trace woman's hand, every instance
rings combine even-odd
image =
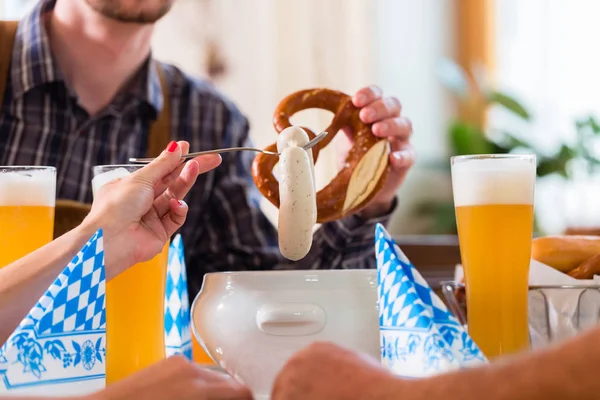
[[[172,142],[156,160],[125,178],[106,184],[98,191],[90,213],[82,224],[46,245],[5,267],[0,269],[0,345],[4,342],[35,303],[59,274],[98,229],[102,228],[107,280],[135,264],[152,258],[162,250],[173,233],[184,223],[188,209],[186,204],[180,201],[191,188],[199,174],[209,171],[220,164],[220,156],[202,156],[181,164],[181,155],[188,152],[189,146],[186,142]]]
[[[200,156],[182,165],[181,156],[188,153],[189,145],[186,141],[170,143],[157,159],[126,177],[107,183],[97,191],[91,211],[83,224],[91,225],[103,229],[103,235],[107,279],[114,277],[134,264],[149,260],[161,251],[170,238],[183,225],[189,208],[182,199],[192,187],[199,174],[207,172],[218,166],[222,158],[217,155]]]

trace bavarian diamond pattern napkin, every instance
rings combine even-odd
[[[0,394],[8,391],[12,394],[25,394],[63,396],[91,393],[104,387],[106,350],[105,341],[105,276],[102,231],[98,231],[74,258],[48,289],[4,345],[0,349]],[[167,356],[178,353],[191,357],[191,339],[186,274],[181,236],[177,235],[169,247],[169,260],[165,294],[165,335]]]
[[[73,259],[40,299],[9,339],[0,349],[0,393],[8,391],[22,393],[39,394],[45,385],[52,385],[52,396],[73,394],[74,387],[70,383],[78,381],[86,382],[85,390],[77,393],[89,392],[104,386],[105,332],[105,277],[102,232],[98,231]]]
[[[382,225],[378,224],[376,228],[376,249],[378,276],[378,302],[380,326],[380,339],[382,362],[399,376],[410,378],[424,377],[486,362],[485,357],[441,300],[433,291],[396,244]]]
[[[192,359],[192,354],[189,300],[188,295],[184,249],[181,235],[177,235],[171,243],[168,258],[169,260],[166,280],[165,303],[165,339],[167,356],[178,354],[184,354],[187,358]]]

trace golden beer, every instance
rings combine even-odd
[[[164,305],[169,243],[167,242],[161,252],[151,260],[134,266],[107,282],[106,289],[106,382],[107,386],[161,360],[166,358],[164,319]],[[122,166],[94,166],[94,175],[93,188],[95,192],[105,183],[116,178],[120,178],[140,168],[140,166],[126,165]]]
[[[216,365],[212,359],[204,350],[194,335],[192,330],[191,334],[192,348],[192,356],[195,363],[206,365]]]
[[[56,170],[52,167],[0,167],[0,269],[50,242],[53,238],[56,184]]]
[[[465,156],[452,158],[452,172],[453,190],[462,263],[464,268],[467,303],[467,320],[469,334],[488,358],[519,352],[529,347],[528,315],[528,280],[533,224],[533,210],[536,157],[529,155],[497,155],[493,156]]]
[[[140,263],[125,271],[108,282],[106,286],[106,385],[118,381],[165,358],[164,302],[169,243],[167,243],[161,253],[148,262]]]

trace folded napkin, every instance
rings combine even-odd
[[[166,278],[165,303],[165,340],[167,357],[179,353],[191,360],[192,356],[191,328],[189,302],[186,269],[183,244],[181,235],[177,235],[171,242],[168,257],[168,269]]]
[[[529,267],[529,281],[528,314],[530,342],[532,349],[541,349],[573,337],[588,329],[596,327],[600,324],[600,277],[596,276],[592,279],[586,280],[575,279],[549,266],[535,260],[531,259]],[[464,275],[463,266],[457,265],[455,269],[455,282],[461,282]]]
[[[4,345],[0,349],[0,393],[8,391],[21,394],[51,395],[56,396],[88,393],[104,387],[105,331],[105,276],[102,232],[98,231],[72,260],[36,304]],[[48,390],[50,384],[52,389]]]
[[[533,349],[543,348],[551,344],[557,343],[573,337],[588,329],[598,326],[600,319],[600,283],[597,278],[586,280],[575,279],[551,267],[531,259],[529,273],[529,300],[528,309],[531,344]],[[562,285],[567,286],[566,288],[551,288]]]
[[[382,225],[378,224],[376,228],[376,249],[378,276],[378,302],[380,325],[380,339],[382,362],[396,374],[406,378],[416,378],[429,376],[460,368],[479,365],[487,362],[483,354],[437,295],[433,291],[396,244]]]
[[[4,345],[0,349],[0,398],[2,393],[61,396],[86,394],[103,388],[105,384],[105,275],[102,231],[98,231],[73,259],[40,299]],[[191,343],[188,299],[183,246],[180,235],[173,239],[169,249],[165,297],[165,340],[167,356],[180,353],[191,359]]]

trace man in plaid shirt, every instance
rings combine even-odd
[[[189,141],[191,152],[224,147],[249,146],[248,121],[234,105],[206,82],[188,76],[174,66],[152,62],[150,40],[154,23],[170,9],[173,0],[41,0],[19,24],[14,42],[0,119],[0,165],[49,165],[57,167],[57,197],[91,203],[91,182],[93,165],[127,163],[128,158],[144,156],[147,152],[149,127],[168,101],[170,107],[170,132],[172,139]],[[260,197],[249,174],[253,153],[225,153],[221,167],[200,177],[186,200],[190,208],[187,221],[181,231],[185,246],[190,296],[192,300],[200,288],[204,273],[215,271],[286,269],[374,268],[375,264],[374,249],[374,223],[386,223],[396,204],[396,192],[414,161],[414,152],[409,142],[411,123],[400,115],[401,108],[398,99],[383,97],[378,87],[366,87],[352,97],[365,123],[373,123],[373,134],[389,138],[391,145],[391,170],[385,187],[366,209],[359,214],[322,225],[315,234],[311,252],[303,260],[293,263],[282,257],[277,246],[277,232],[258,207]],[[163,71],[169,95],[163,97],[158,68]]]

